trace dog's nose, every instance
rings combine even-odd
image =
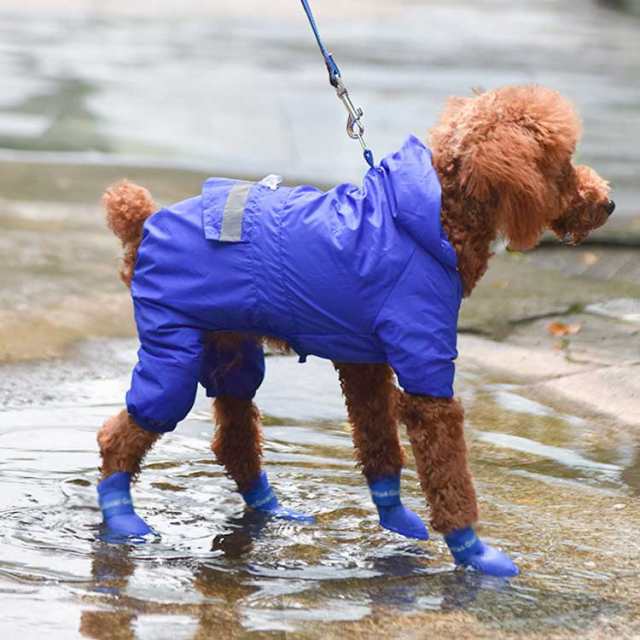
[[[606,206],[606,210],[608,215],[612,215],[614,211],[616,206],[614,201],[610,200]]]

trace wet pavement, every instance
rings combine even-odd
[[[312,526],[263,520],[244,513],[240,500],[207,449],[212,431],[207,400],[200,397],[191,416],[150,454],[135,493],[139,510],[162,537],[147,545],[117,546],[101,542],[94,486],[97,479],[96,427],[119,408],[136,347],[131,340],[98,340],[78,346],[67,360],[5,366],[2,387],[10,378],[18,388],[29,384],[29,396],[5,392],[0,420],[0,487],[0,590],[3,602],[0,632],[33,638],[34,623],[50,637],[135,638],[358,637],[422,637],[426,629],[445,629],[462,637],[595,637],[607,631],[624,638],[640,633],[638,545],[640,474],[640,438],[610,421],[529,399],[521,385],[467,363],[458,376],[458,391],[467,405],[473,468],[482,501],[482,534],[514,555],[524,574],[510,584],[454,571],[439,535],[427,543],[415,543],[379,529],[363,480],[353,467],[350,437],[331,365],[312,358],[305,366],[288,357],[268,358],[268,378],[257,399],[265,414],[266,465],[285,504],[315,513],[319,522]],[[403,477],[407,505],[426,515],[411,461]]]
[[[0,365],[0,587],[3,606],[0,635],[111,638],[342,638],[420,638],[440,632],[463,638],[636,637],[640,634],[638,543],[640,473],[639,330],[634,313],[639,296],[637,252],[629,248],[546,248],[528,255],[500,253],[474,296],[464,304],[457,390],[466,404],[473,465],[482,502],[482,534],[514,555],[524,574],[507,585],[454,571],[440,538],[415,544],[379,529],[363,480],[353,466],[349,431],[331,366],[315,360],[299,366],[293,358],[269,358],[267,380],[258,400],[265,414],[266,464],[286,504],[316,513],[319,522],[312,527],[256,520],[243,514],[241,502],[207,449],[212,430],[206,399],[200,398],[192,416],[151,454],[135,495],[141,511],[162,535],[156,543],[121,548],[101,542],[94,488],[97,477],[96,428],[120,407],[135,354],[129,296],[115,276],[119,250],[94,204],[83,204],[83,191],[74,189],[74,174],[62,182],[54,171],[43,178],[42,194],[34,201],[14,195],[3,202],[0,336],[4,365]],[[168,200],[189,189],[195,175],[141,170],[140,179]],[[427,517],[411,461],[403,477],[407,503]],[[111,179],[115,168],[84,168],[85,188]],[[547,332],[552,320],[581,325],[579,333],[558,339]],[[48,188],[60,201],[46,201]]]

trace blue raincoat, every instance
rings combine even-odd
[[[456,352],[456,327],[462,291],[455,252],[440,225],[441,190],[428,148],[411,135],[400,150],[386,157],[378,168],[367,171],[362,187],[346,183],[324,192],[310,186],[282,187],[268,180],[255,184],[213,177],[204,183],[201,195],[160,210],[146,221],[131,288],[141,346],[127,399],[128,411],[144,429],[169,432],[190,411],[199,380],[212,396],[222,394],[252,398],[264,376],[263,350],[248,340],[240,355],[218,352],[206,339],[206,332],[230,330],[284,338],[303,359],[310,354],[344,363],[390,363],[406,393],[451,397]]]

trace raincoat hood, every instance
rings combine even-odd
[[[441,186],[436,172],[433,167],[431,151],[414,135],[410,135],[399,150],[383,159],[381,166],[393,176],[392,189],[396,204],[392,209],[392,213],[398,225],[411,235],[414,241],[436,258],[452,268],[457,267],[457,256],[442,228],[440,219],[441,203]]]

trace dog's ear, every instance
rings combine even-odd
[[[557,214],[558,194],[557,183],[573,154],[580,130],[580,125],[573,107],[556,92],[536,86],[510,87],[479,95],[467,109],[459,150],[460,178],[465,194],[480,203],[491,206],[497,213],[496,223],[498,231],[506,237],[513,248],[524,249],[534,246],[551,218]]]

